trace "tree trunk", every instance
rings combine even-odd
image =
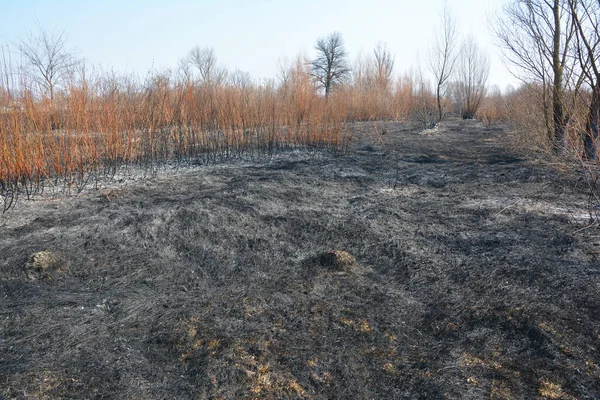
[[[56,130],[57,128],[55,113],[54,96],[54,85],[50,80],[49,82],[50,102],[50,120],[51,130]]]
[[[558,154],[564,153],[565,147],[565,129],[562,86],[563,74],[563,69],[560,56],[561,54],[561,31],[560,8],[560,0],[554,0],[553,9],[554,25],[555,29],[553,33],[553,41],[552,64],[553,73],[552,102],[554,135],[553,139],[554,151]]]
[[[555,153],[559,154],[563,154],[565,150],[566,144],[565,125],[565,121],[564,110],[562,102],[562,94],[560,88],[555,86],[553,89],[553,114],[554,136],[553,141],[554,149]]]
[[[439,83],[436,90],[437,103],[438,111],[438,122],[441,122],[443,118],[443,113],[441,101],[441,88]]]
[[[600,80],[597,80],[593,90],[591,103],[590,104],[589,112],[586,124],[586,131],[583,139],[584,149],[584,158],[588,160],[595,160],[597,157],[597,153],[596,144],[598,136],[598,131],[600,123]]]
[[[325,86],[325,96],[328,100],[331,89],[332,81],[331,73],[332,67],[333,66],[329,65],[328,64],[327,71]]]

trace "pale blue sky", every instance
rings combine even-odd
[[[0,26],[0,44],[14,44],[17,40],[36,28],[36,21],[48,29],[67,30],[69,46],[79,49],[79,54],[92,63],[106,69],[134,71],[144,74],[151,68],[175,67],[178,60],[196,45],[213,47],[220,62],[231,70],[237,68],[250,72],[254,78],[276,77],[278,60],[284,57],[293,59],[299,54],[314,55],[313,47],[317,38],[335,31],[341,32],[352,60],[362,51],[370,52],[378,41],[386,43],[396,58],[396,73],[403,73],[416,65],[417,53],[425,65],[430,41],[440,20],[442,0],[302,0],[298,1],[186,0],[160,1],[156,0],[86,1],[62,0],[0,0],[0,8],[3,22]],[[464,34],[472,33],[489,53],[492,61],[490,84],[497,84],[502,88],[515,81],[500,61],[499,51],[493,44],[493,38],[488,29],[488,16],[496,14],[505,0],[448,0],[448,5],[457,18],[459,30]]]

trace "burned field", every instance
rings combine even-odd
[[[42,197],[22,204],[0,217],[0,398],[365,398],[464,399],[561,398],[594,399],[600,397],[600,233],[585,227],[586,191],[578,177],[558,173],[508,151],[503,129],[487,129],[472,121],[450,121],[438,130],[422,134],[401,123],[389,123],[383,131],[368,124],[355,124],[353,140],[347,152],[289,153],[258,163],[232,163],[181,171],[103,191],[91,191],[61,200]]]

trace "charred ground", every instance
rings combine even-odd
[[[91,191],[59,201],[43,197],[19,205],[0,218],[0,395],[9,398],[391,398],[454,399],[567,398],[592,399],[600,397],[600,281],[598,235],[578,216],[585,208],[586,192],[576,175],[562,174],[509,152],[505,133],[501,128],[487,129],[472,121],[450,121],[438,130],[420,134],[405,124],[391,123],[377,129],[370,124],[356,124],[354,139],[347,153],[290,153],[262,163],[233,163],[193,169],[125,185],[110,191]],[[346,251],[357,259],[352,269],[340,269],[321,261],[329,250]]]

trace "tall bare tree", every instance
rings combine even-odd
[[[31,76],[40,87],[46,91],[52,101],[54,100],[56,88],[66,80],[70,71],[79,61],[76,57],[74,52],[66,48],[66,36],[65,31],[54,33],[40,27],[38,34],[30,33],[26,39],[20,41],[18,47]]]
[[[569,6],[573,23],[576,30],[576,39],[575,54],[581,68],[582,76],[590,87],[591,91],[591,96],[588,107],[588,115],[586,120],[585,131],[583,136],[584,150],[584,157],[588,159],[597,159],[597,142],[600,124],[600,63],[599,59],[600,55],[600,1],[596,0],[569,0]]]
[[[380,90],[385,91],[391,90],[395,60],[394,56],[390,53],[386,45],[380,42],[379,42],[374,50],[375,65],[377,76],[376,81]]]
[[[387,92],[391,91],[393,82],[394,58],[388,50],[386,45],[379,42],[374,49],[372,55],[366,54],[362,52],[358,55],[352,72],[354,83],[359,86],[366,89],[376,89],[382,92]]]
[[[317,53],[316,58],[311,62],[312,74],[321,87],[324,88],[326,97],[328,97],[334,86],[343,82],[348,78],[351,70],[347,61],[348,56],[346,52],[341,34],[337,31],[324,38],[319,38],[315,46]]]
[[[448,84],[454,71],[456,65],[458,54],[458,31],[456,21],[446,3],[442,13],[441,30],[435,37],[430,53],[429,66],[434,78],[436,96],[438,113],[438,121],[442,121],[444,114],[442,99],[447,95]]]
[[[575,31],[567,0],[514,0],[505,7],[503,16],[492,25],[503,49],[506,60],[519,70],[514,75],[525,83],[531,83],[532,79],[541,90],[541,99],[547,131],[556,152],[563,152],[565,143],[565,130],[568,119],[564,96],[566,84],[572,81],[574,59],[569,54]]]
[[[372,56],[362,51],[357,56],[353,64],[352,71],[352,79],[355,86],[363,90],[372,89],[376,84],[377,74],[374,60]]]
[[[411,96],[413,103],[412,108],[412,117],[421,125],[423,129],[429,129],[434,127],[437,120],[437,102],[434,94],[431,89],[433,87],[431,83],[425,76],[424,69],[418,55],[417,56],[417,63],[415,67],[411,69],[408,79],[410,83],[411,91]]]
[[[490,64],[488,55],[481,50],[473,36],[468,36],[461,45],[457,67],[457,80],[455,86],[455,97],[460,107],[461,115],[464,119],[473,119],[486,93],[486,85],[489,74]]]

